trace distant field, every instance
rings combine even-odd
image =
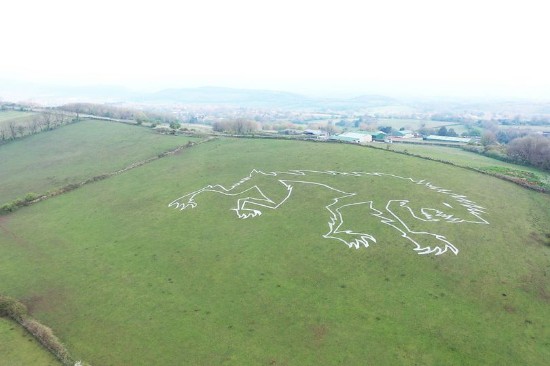
[[[33,115],[37,114],[33,112],[8,111],[1,111],[0,109],[0,128],[6,127],[8,122],[13,121],[19,123],[23,122],[25,123],[29,121]]]
[[[164,151],[186,143],[188,137],[159,135],[149,129],[102,121],[84,121],[79,123],[65,126],[53,131],[45,132],[5,144],[0,146],[0,181],[2,185],[0,191],[0,205],[31,192],[40,194],[72,183],[76,183],[91,177],[120,169],[130,164],[155,155]]]
[[[0,317],[0,365],[13,366],[27,366],[31,365],[50,366],[57,366],[61,363],[56,360],[54,356],[45,349],[29,334],[20,326],[14,322]]]
[[[529,191],[492,177],[432,161],[350,145],[255,139],[218,139],[26,208],[0,218],[0,293],[22,299],[32,310],[32,316],[53,328],[75,357],[97,365],[365,365],[546,365],[550,356],[550,285],[547,274],[550,263],[550,196]],[[263,215],[240,220],[236,214],[237,197],[210,192],[196,197],[197,207],[181,211],[168,207],[169,202],[209,184],[229,187],[255,170],[284,171],[292,169],[381,172],[428,181],[462,195],[484,207],[487,224],[453,223],[414,219],[406,207],[459,207],[452,197],[402,179],[378,176],[326,176],[326,186],[296,183],[288,201],[275,210],[263,209]],[[329,229],[328,205],[335,200],[333,186],[347,192],[365,192],[364,202],[343,207],[347,225],[366,231],[378,239],[367,248],[350,248],[338,240],[322,237]],[[461,250],[458,254],[419,255],[414,252],[412,243],[370,211],[370,202],[381,213],[391,204],[422,240],[439,240],[428,233],[439,233]],[[281,197],[281,184],[272,176],[255,176],[249,183],[257,183],[269,197]],[[17,151],[21,153],[36,144],[25,138]],[[71,130],[60,129],[54,132],[82,136]],[[95,131],[92,123],[73,126]],[[117,138],[133,133],[128,129]],[[254,196],[253,188],[243,196]],[[1,162],[6,153],[0,148]]]
[[[413,119],[386,118],[385,118],[379,118],[378,121],[378,125],[383,126],[390,126],[398,131],[401,127],[402,128],[414,130],[418,129],[424,125],[429,128],[438,128],[444,126],[451,127],[455,129],[455,131],[462,126],[455,122],[446,122],[429,120]]]
[[[521,170],[531,172],[540,177],[543,182],[550,184],[550,173],[539,170],[534,168],[512,164],[478,154],[470,152],[457,148],[441,146],[423,145],[400,143],[391,144],[391,150],[398,151],[406,151],[410,153],[435,159],[448,161],[461,166],[476,168],[503,167],[517,170]]]
[[[516,125],[499,125],[499,128],[508,129],[515,129],[528,130],[532,132],[545,131],[550,131],[550,125],[535,125],[537,126],[523,125],[518,126]]]

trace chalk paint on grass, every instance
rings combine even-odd
[[[246,219],[260,216],[265,210],[276,210],[290,198],[294,189],[302,185],[316,186],[330,191],[334,197],[325,207],[329,213],[328,232],[322,237],[341,241],[349,247],[358,249],[376,243],[376,238],[362,229],[358,230],[347,226],[345,219],[347,209],[359,207],[364,209],[366,214],[378,218],[379,222],[395,229],[397,234],[413,243],[415,251],[419,254],[432,254],[439,255],[449,251],[458,255],[459,249],[443,235],[427,230],[419,230],[414,227],[452,224],[490,224],[482,217],[486,210],[466,197],[435,185],[425,180],[417,180],[392,174],[372,172],[347,172],[304,170],[292,170],[284,172],[265,172],[254,169],[250,174],[229,187],[218,185],[208,185],[198,190],[186,194],[169,203],[168,207],[183,210],[197,207],[196,197],[202,193],[212,192],[228,196],[237,197],[236,206],[231,208],[239,219]],[[369,185],[365,185],[365,191],[349,192],[326,183],[327,177],[372,177],[380,180],[380,184],[391,183],[387,180],[393,180],[419,187],[437,195],[439,204],[437,207],[414,207],[406,197],[397,197],[378,203],[375,197],[369,197]]]

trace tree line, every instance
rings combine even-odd
[[[539,168],[543,170],[550,171],[550,139],[541,135],[527,135],[529,136],[520,137],[512,140],[506,147],[507,156],[513,161],[520,164],[530,165]]]
[[[254,132],[260,130],[260,126],[257,122],[241,118],[236,118],[238,119],[217,121],[212,124],[212,130],[218,132],[236,134],[240,135],[249,134]]]
[[[0,142],[4,142],[8,140],[11,140],[25,136],[35,134],[44,131],[51,130],[55,128],[68,123],[72,121],[72,117],[63,111],[47,109],[35,114],[24,120],[15,119],[6,121],[3,126],[0,127]]]
[[[70,103],[58,107],[58,109],[69,112],[74,113],[78,116],[82,114],[87,115],[91,115],[115,119],[126,120],[134,120],[139,124],[146,122],[153,123],[171,123],[182,122],[178,116],[165,112],[142,110],[131,108],[127,108],[103,104],[87,103]]]

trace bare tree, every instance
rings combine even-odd
[[[28,126],[28,130],[29,129],[31,134],[33,134],[37,133],[40,127],[40,122],[38,118],[37,117],[33,117],[30,122]]]
[[[517,162],[529,164],[542,169],[550,170],[550,139],[537,135],[529,135],[529,136],[513,139],[507,146],[507,155]]]
[[[59,125],[63,125],[65,122],[65,115],[63,111],[56,111],[53,113],[55,122],[59,127]]]
[[[483,134],[480,141],[484,147],[486,151],[490,145],[494,145],[497,141],[496,135],[493,131],[489,130],[486,130]]]
[[[20,137],[22,137],[25,133],[26,128],[25,125],[21,124],[18,124],[17,127],[17,132],[18,132]]]
[[[8,127],[10,131],[11,135],[11,139],[15,139],[17,136],[17,123],[14,121],[9,121],[7,124]]]
[[[42,123],[46,130],[50,130],[52,127],[52,115],[50,111],[45,111],[41,113]]]

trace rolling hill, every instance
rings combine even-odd
[[[351,145],[277,140],[220,138],[25,208],[0,218],[0,293],[18,298],[28,305],[34,317],[51,327],[76,357],[94,365],[209,364],[284,364],[288,365],[381,364],[494,364],[545,365],[549,357],[550,289],[546,274],[550,265],[548,231],[550,197],[479,173],[427,160]],[[335,230],[342,214],[346,225],[376,239],[350,246],[334,237],[353,233]],[[419,255],[411,238],[425,245],[452,243],[459,251]],[[172,201],[206,187],[194,200],[196,207],[168,207]],[[349,192],[365,192],[360,200],[342,201]],[[239,181],[244,193],[229,190]],[[293,187],[287,200],[283,182]],[[289,174],[297,168],[306,175]],[[336,195],[341,206],[333,206]]]

